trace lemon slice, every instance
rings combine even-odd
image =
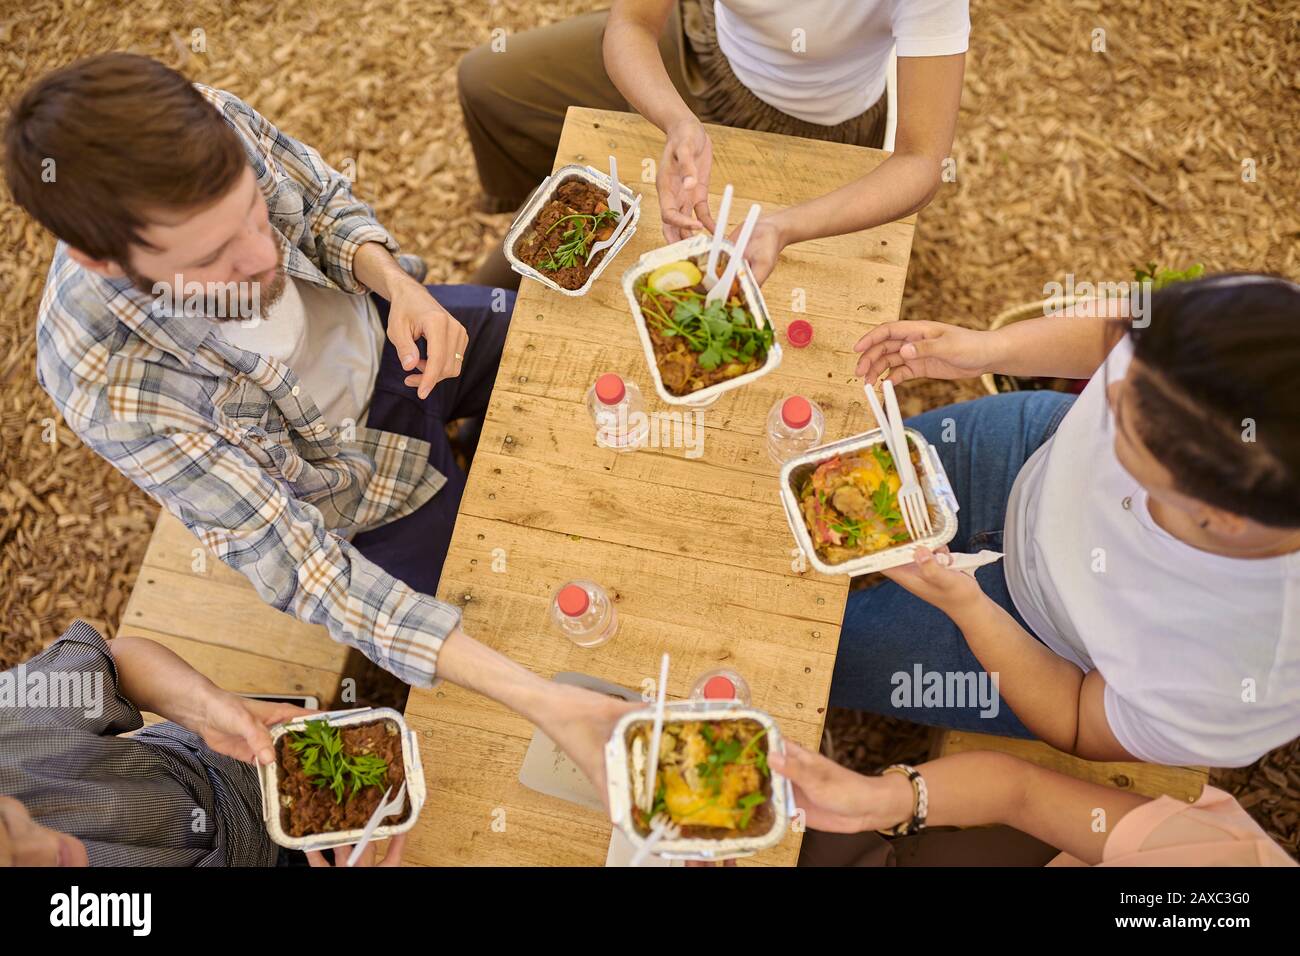
[[[690,287],[700,283],[702,279],[702,274],[695,264],[689,261],[678,261],[661,266],[652,272],[648,280],[649,286],[658,291],[668,292]]]

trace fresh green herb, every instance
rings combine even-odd
[[[670,291],[652,290],[647,283],[639,287],[640,299],[644,308],[656,321],[664,337],[681,337],[696,355],[701,369],[712,370],[725,363],[747,363],[761,353],[765,355],[773,343],[773,332],[769,326],[759,327],[744,308],[719,301],[705,303],[705,296],[692,289]],[[660,296],[671,300],[674,308],[670,314],[659,301]]]
[[[571,214],[558,220],[547,229],[545,235],[548,235],[563,223],[572,221],[574,225],[561,234],[561,244],[553,251],[548,252],[546,259],[538,264],[547,271],[557,271],[562,268],[572,267],[581,261],[585,263],[589,242],[603,225],[617,221],[619,215],[612,210],[607,209],[597,214]]]
[[[888,524],[897,524],[902,522],[902,515],[898,508],[896,495],[890,488],[888,481],[881,481],[872,494],[872,504],[880,520]]]
[[[891,454],[885,446],[881,444],[872,446],[872,454],[882,471],[887,475],[894,467],[893,459]]]
[[[651,818],[661,813],[666,813],[667,809],[666,800],[666,783],[660,778],[658,785],[652,807]]]
[[[1191,280],[1201,277],[1204,273],[1204,267],[1202,263],[1197,263],[1182,271],[1159,268],[1155,262],[1149,262],[1145,269],[1139,269],[1135,271],[1135,278],[1139,283],[1150,282],[1153,292],[1176,282]]]
[[[754,792],[739,799],[738,806],[742,812],[737,826],[743,830],[748,826],[758,806],[764,803],[766,799],[762,793]]]
[[[737,762],[742,752],[742,747],[738,740],[732,739],[716,742],[710,741],[712,751],[704,762],[697,764],[696,768],[702,780],[710,785],[714,793],[720,792],[721,788],[724,766]]]
[[[851,547],[856,545],[866,532],[861,521],[857,521],[846,517],[841,519],[829,521],[829,526],[846,539],[847,544]]]
[[[350,786],[349,798],[363,787],[382,784],[388,771],[388,762],[374,754],[349,755],[344,753],[341,731],[324,720],[308,721],[303,731],[290,733],[288,743],[300,759],[303,772],[317,787],[329,787],[333,792],[337,803],[343,803],[345,790]]]

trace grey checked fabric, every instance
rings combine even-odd
[[[17,798],[40,824],[82,839],[93,866],[273,866],[278,852],[262,824],[259,782],[254,767],[211,751],[197,735],[174,724],[157,724],[131,737],[119,736],[143,727],[139,710],[119,694],[117,671],[105,639],[93,628],[79,620],[53,645],[9,674],[31,684],[39,671],[48,683],[59,672],[102,676],[102,707],[0,706],[0,793]]]
[[[446,478],[428,464],[429,445],[417,439],[359,427],[352,442],[326,423],[287,365],[227,344],[207,317],[169,313],[125,280],[107,280],[77,265],[60,242],[50,268],[37,322],[38,378],[76,435],[174,514],[226,563],[245,574],[266,602],[305,621],[324,625],[332,635],[414,686],[432,686],[440,644],[460,622],[460,610],[407,587],[351,548],[348,536],[410,514],[442,488]],[[396,242],[315,150],[285,135],[230,93],[198,87],[242,139],[291,277],[351,293],[364,291],[352,272],[353,257],[361,245],[375,240],[396,254]],[[419,259],[401,257],[407,271],[423,272]]]

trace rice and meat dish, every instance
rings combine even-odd
[[[649,810],[644,805],[645,781],[650,769],[647,759],[652,722],[637,723],[628,732],[633,798],[633,821],[639,833],[650,833],[650,820],[661,812],[681,827],[682,838],[722,839],[767,833],[774,818],[771,797],[771,777],[767,762],[768,744],[766,729],[754,719],[732,718],[710,721],[667,721],[662,730],[656,792]]]
[[[798,490],[801,512],[818,556],[828,564],[838,564],[911,541],[903,520],[897,497],[901,481],[891,454],[882,443],[862,450],[830,458],[822,462],[802,482]],[[920,462],[913,449],[913,465],[920,474]]]
[[[581,289],[609,250],[598,252],[588,266],[586,259],[593,245],[610,237],[619,223],[619,214],[608,208],[608,191],[576,177],[561,183],[514,246],[515,256],[540,271],[562,288],[569,290]]]
[[[774,336],[769,325],[759,323],[744,300],[739,281],[734,281],[726,299],[705,305],[707,290],[701,272],[706,256],[663,265],[636,284],[635,292],[653,348],[660,377],[668,392],[680,397],[764,367]],[[722,272],[725,262],[718,262],[718,271]]]

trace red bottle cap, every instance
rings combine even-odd
[[[791,429],[798,430],[807,426],[812,418],[812,408],[808,400],[801,396],[793,396],[786,399],[782,406],[781,416],[785,425]]]
[[[598,378],[595,384],[595,393],[599,401],[606,405],[615,405],[622,401],[626,393],[625,384],[621,377],[615,373],[605,373]]]
[[[734,683],[726,677],[721,675],[717,675],[706,681],[702,693],[705,700],[731,700],[736,698],[736,689]]]
[[[803,348],[811,342],[813,337],[813,327],[807,320],[793,320],[787,327],[786,333],[789,344],[796,348]]]
[[[568,584],[558,593],[557,602],[562,613],[570,617],[579,617],[587,611],[591,600],[586,590],[578,584]]]

